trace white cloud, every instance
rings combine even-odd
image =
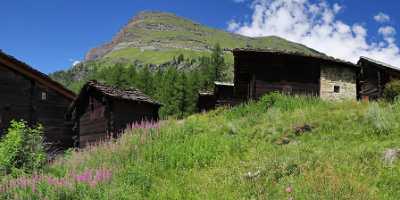
[[[333,5],[333,9],[335,13],[338,13],[342,10],[342,6],[336,3]]]
[[[81,61],[75,60],[72,62],[73,67],[74,66],[75,66],[81,63]]]
[[[233,20],[232,19],[229,23],[228,21],[228,28],[227,26],[228,31],[233,31],[237,30],[240,26],[241,25]]]
[[[384,36],[385,37],[391,37],[395,35],[396,33],[396,31],[394,27],[390,26],[387,26],[379,28],[378,32]]]
[[[378,22],[382,23],[390,21],[390,16],[384,13],[381,12],[379,13],[378,14],[374,16],[374,20]]]
[[[372,42],[368,41],[368,30],[360,23],[352,24],[336,19],[336,15],[342,10],[342,6],[337,4],[332,6],[324,1],[313,3],[308,0],[253,0],[252,7],[253,12],[251,20],[247,22],[234,21],[230,21],[228,25],[229,30],[243,35],[255,37],[276,35],[295,42],[301,43],[332,56],[351,61],[356,63],[360,56],[366,56],[380,60],[400,67],[400,53],[399,48],[395,42],[395,38],[396,30],[391,26],[382,27],[377,31],[382,35],[382,39]]]

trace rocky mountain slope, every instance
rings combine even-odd
[[[252,47],[255,48],[269,48],[299,51],[305,52],[313,54],[318,52],[300,44],[294,43],[278,37],[272,36],[273,37],[252,38],[226,32],[221,30],[213,29],[187,19],[179,17],[171,13],[155,12],[142,12],[130,20],[114,37],[111,42],[90,50],[86,56],[86,61],[104,58],[126,58],[131,60],[139,59],[146,56],[146,53],[151,54],[150,58],[159,57],[163,57],[160,62],[164,61],[178,54],[200,54],[209,51],[217,42],[224,48]],[[148,63],[147,60],[140,60]],[[153,60],[154,63],[159,60]]]
[[[116,64],[126,66],[130,65],[139,66],[149,65],[153,69],[159,69],[165,66],[175,66],[180,69],[194,69],[203,64],[198,61],[202,58],[211,56],[211,49],[218,43],[223,49],[242,48],[269,48],[281,50],[286,50],[302,52],[309,54],[322,54],[314,50],[303,45],[291,42],[275,36],[255,38],[247,37],[208,27],[170,13],[156,12],[142,12],[130,20],[114,37],[110,42],[89,51],[86,56],[85,61],[65,71],[58,71],[49,75],[56,80],[75,91],[79,91],[81,85],[89,79],[94,78],[105,68],[113,68]],[[224,56],[227,67],[227,79],[232,79],[233,56],[229,51],[225,51]],[[184,57],[184,67],[177,66],[175,58]]]

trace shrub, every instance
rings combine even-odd
[[[6,135],[1,139],[0,144],[0,174],[5,174],[21,172],[32,172],[33,170],[41,168],[45,164],[46,158],[46,154],[45,149],[43,143],[43,129],[41,125],[32,128],[28,126],[26,122],[22,121],[12,121]]]
[[[394,120],[392,113],[389,109],[380,107],[377,103],[372,103],[368,108],[368,109],[365,116],[366,120],[366,124],[370,126],[373,133],[379,135],[386,135],[390,134],[393,130],[396,123]]]
[[[400,95],[400,80],[393,80],[386,84],[385,87],[383,94],[385,99],[391,101],[395,100],[396,97]]]

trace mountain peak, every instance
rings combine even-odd
[[[156,11],[144,11],[139,13],[130,20],[114,37],[111,42],[90,50],[86,56],[86,60],[93,60],[105,57],[111,54],[126,49],[139,49],[139,51],[151,50],[152,51],[184,50],[197,51],[209,51],[217,42],[224,48],[237,48],[241,47],[270,48],[285,49],[305,51],[309,53],[314,53],[316,52],[302,45],[290,42],[281,38],[275,37],[251,38],[207,27],[188,19],[176,15],[172,13]]]

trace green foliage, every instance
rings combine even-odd
[[[217,43],[214,47],[212,51],[211,60],[212,65],[215,69],[215,77],[214,79],[218,81],[223,81],[226,76],[224,74],[226,66],[223,55],[223,52],[220,45]]]
[[[0,174],[16,173],[21,172],[32,172],[33,170],[40,169],[45,164],[46,158],[45,147],[44,149],[42,133],[43,134],[42,128],[39,124],[36,128],[31,128],[27,126],[26,122],[22,121],[18,122],[16,121],[12,121],[9,129],[4,137],[0,142]]]
[[[397,124],[396,124],[394,116],[390,110],[388,110],[392,108],[382,107],[377,103],[373,102],[368,108],[365,118],[367,123],[371,128],[371,132],[378,135],[386,135],[392,133],[395,128]]]
[[[152,65],[143,65],[136,63],[128,64],[121,62],[114,63],[92,62],[81,64],[66,72],[56,72],[51,76],[60,81],[71,89],[78,92],[84,83],[89,80],[95,79],[120,88],[126,88],[133,87],[138,89],[162,103],[164,105],[160,111],[160,116],[166,118],[170,116],[180,118],[193,114],[196,110],[197,99],[199,90],[213,90],[215,80],[225,81],[229,79],[229,73],[221,47],[217,44],[213,50],[211,57],[205,56],[196,59],[188,58],[181,54],[174,58],[169,62],[159,67],[155,67]],[[75,81],[73,77],[74,69],[82,73],[80,81]]]
[[[221,108],[206,114],[193,115],[182,120],[165,120],[156,128],[128,130],[119,141],[106,143],[83,152],[74,152],[67,158],[56,162],[46,170],[45,175],[60,177],[68,176],[69,172],[81,172],[87,169],[105,168],[112,169],[113,177],[110,183],[93,187],[79,187],[71,191],[48,187],[42,194],[49,199],[59,199],[65,197],[72,199],[222,199],[304,199],[399,199],[400,161],[396,161],[389,167],[382,162],[382,153],[389,148],[399,148],[400,133],[400,103],[339,102],[325,102],[317,98],[309,97],[293,97],[275,93],[263,97],[259,102],[252,102],[229,109]],[[296,127],[309,124],[313,130],[300,134],[295,134]],[[289,141],[285,144],[278,144],[274,141],[283,137]],[[21,194],[29,196],[27,191],[21,190]],[[286,192],[289,187],[292,192]]]
[[[278,92],[273,92],[269,94],[264,96],[263,96],[258,104],[261,105],[266,106],[266,108],[268,108],[272,107],[281,109],[287,111],[292,111],[296,109],[309,107],[310,106],[316,106],[325,103],[319,100],[319,98],[312,96],[288,96]]]
[[[385,85],[385,88],[383,94],[385,99],[391,101],[395,100],[394,99],[400,95],[400,80],[393,80],[391,81]]]

